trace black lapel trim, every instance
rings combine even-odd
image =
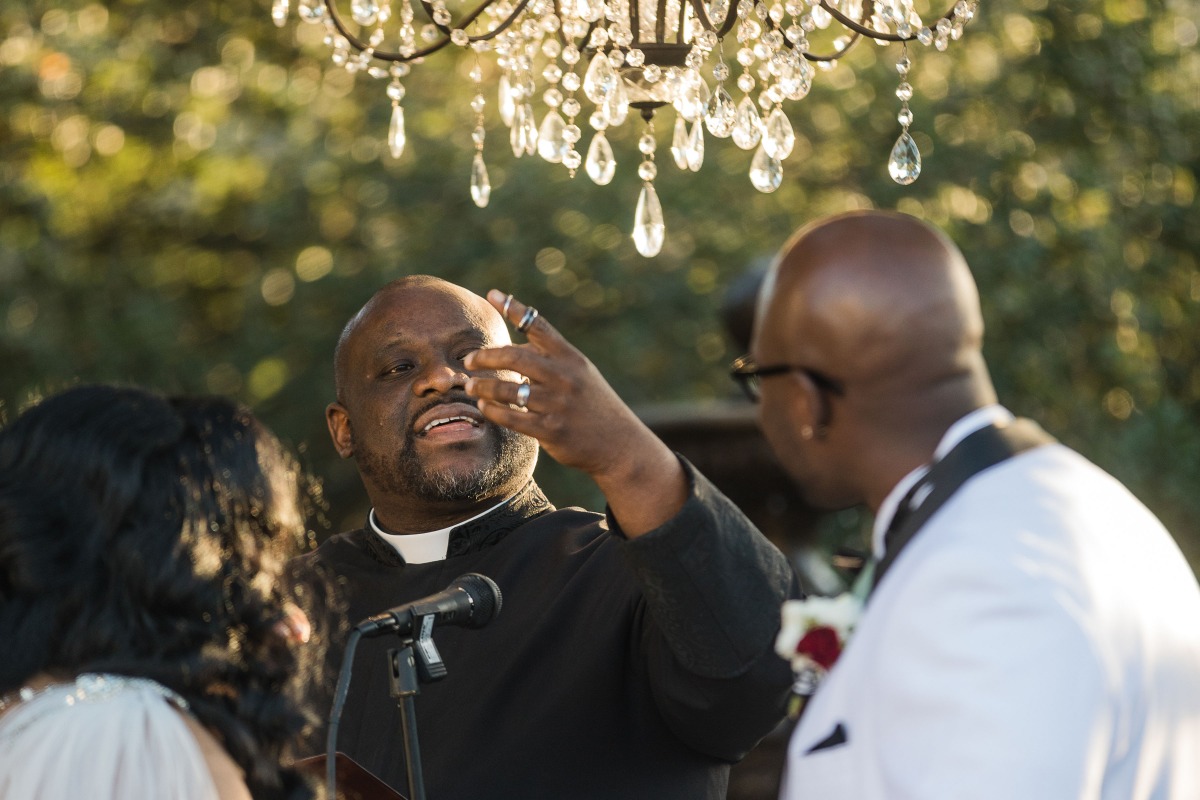
[[[495,545],[518,527],[531,520],[556,509],[531,479],[521,491],[502,507],[484,517],[454,528],[451,532],[447,554],[448,558],[482,550]]]
[[[873,588],[878,585],[899,554],[913,538],[926,521],[966,482],[977,474],[1019,453],[1057,441],[1033,421],[1026,419],[1017,419],[1009,423],[987,426],[967,436],[943,458],[932,466],[924,482],[932,486],[930,494],[890,536],[889,546],[883,558],[876,567],[873,579]]]
[[[369,519],[358,533],[362,538],[367,553],[376,561],[387,566],[404,566],[406,563],[396,550],[372,529]]]
[[[843,723],[839,722],[828,736],[810,747],[805,753],[807,755],[815,753],[845,744],[848,740],[847,733]]]

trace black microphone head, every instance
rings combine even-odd
[[[468,627],[477,628],[482,627],[490,622],[500,612],[502,605],[502,596],[499,588],[493,580],[486,576],[476,573],[467,573],[454,580],[452,585],[460,588],[468,594],[472,602],[472,610]]]

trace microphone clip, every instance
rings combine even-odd
[[[443,679],[447,674],[447,669],[440,653],[432,637],[435,619],[435,615],[431,613],[417,616],[418,611],[414,610],[414,623],[413,628],[418,632],[413,642],[413,649],[420,683],[429,683]]]

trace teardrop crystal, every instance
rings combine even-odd
[[[277,27],[282,27],[286,25],[290,5],[289,0],[276,0],[272,3],[271,12],[272,20]]]
[[[791,123],[780,106],[776,106],[767,119],[762,144],[768,155],[779,160],[786,159],[793,149],[795,138]]]
[[[500,116],[503,123],[512,128],[516,105],[512,95],[511,86],[507,74],[502,74],[498,82],[498,107]]]
[[[687,151],[689,144],[689,137],[685,121],[681,115],[677,115],[674,127],[670,150],[673,160],[680,170],[686,170],[688,166]]]
[[[917,179],[921,171],[921,155],[914,140],[907,130],[904,130],[892,149],[888,165],[889,172],[893,180],[900,185],[909,185]]]
[[[510,143],[514,157],[519,158],[526,154],[526,127],[524,117],[524,104],[514,104],[513,116],[510,131]]]
[[[737,108],[725,87],[721,83],[712,95],[705,119],[705,124],[712,135],[719,138],[726,138],[731,134],[736,120]]]
[[[623,80],[618,80],[615,88],[607,97],[602,107],[607,123],[611,128],[621,125],[627,117],[629,108],[628,94]]]
[[[731,132],[732,139],[737,146],[744,150],[751,150],[760,142],[762,122],[756,105],[747,94],[738,105],[735,123]]]
[[[483,208],[487,206],[490,198],[491,187],[486,165],[484,161],[482,152],[476,152],[472,164],[470,182],[470,191],[472,199],[478,207]]]
[[[686,151],[687,168],[693,172],[699,171],[703,163],[705,146],[704,141],[704,123],[698,119],[692,126],[688,139],[688,145]]]
[[[525,143],[525,153],[531,155],[537,152],[538,138],[538,130],[532,107],[528,102],[522,105],[522,114],[524,131],[523,136]]]
[[[779,159],[771,156],[766,150],[765,144],[759,146],[752,160],[749,175],[751,181],[755,188],[764,193],[771,193],[778,189],[782,182],[782,166]]]
[[[542,158],[551,163],[561,163],[565,154],[571,148],[564,137],[566,123],[556,109],[551,109],[547,114],[538,132],[538,138],[537,149]]]
[[[706,110],[711,95],[707,85],[697,69],[689,69],[684,74],[673,104],[677,112],[688,122],[692,122],[699,118]]]
[[[690,121],[694,122],[701,119],[707,109],[709,103],[711,98],[711,92],[706,82],[700,76],[698,71],[697,76],[696,107],[694,115]]]
[[[598,185],[606,185],[610,183],[615,173],[616,163],[612,149],[603,131],[599,131],[594,136],[589,147],[585,163],[585,169],[589,177]]]
[[[800,100],[807,96],[811,87],[813,69],[806,59],[795,53],[791,61],[787,62],[781,70],[779,86],[785,97],[791,100]]]
[[[662,215],[662,208],[653,185],[647,181],[643,186],[639,196],[635,212],[634,227],[632,235],[636,248],[640,254],[646,257],[656,256],[661,250],[665,236],[665,228]]]
[[[617,73],[604,52],[597,52],[589,65],[583,81],[583,90],[588,99],[597,105],[602,105],[610,94],[615,90],[619,80]]]
[[[403,108],[398,104],[393,106],[387,141],[390,152],[393,158],[398,159],[403,152],[406,142],[405,122]]]

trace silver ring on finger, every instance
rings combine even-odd
[[[531,390],[530,384],[526,383],[523,383],[518,386],[515,405],[519,408],[526,409]]]
[[[525,312],[517,326],[517,330],[523,333],[525,333],[533,323],[539,315],[539,313],[537,309],[531,306],[527,307]]]
[[[513,294],[507,294],[503,304],[502,311],[502,315],[507,319],[509,311],[513,298]]]

